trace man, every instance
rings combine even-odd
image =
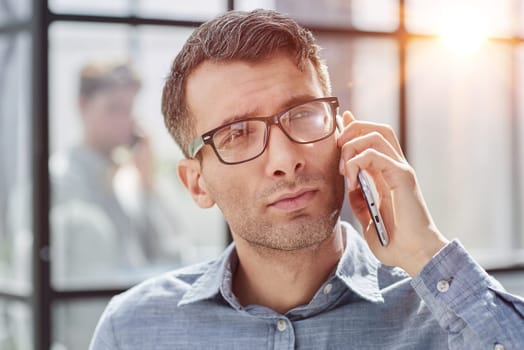
[[[524,300],[504,292],[471,258],[457,241],[449,242],[436,228],[425,206],[413,169],[409,166],[390,127],[357,121],[347,112],[343,113],[344,130],[334,130],[338,101],[330,96],[329,78],[311,34],[288,17],[271,11],[260,10],[248,13],[230,12],[201,26],[192,35],[175,60],[163,93],[163,111],[168,129],[188,156],[178,164],[179,176],[197,204],[204,208],[218,205],[229,223],[234,242],[218,260],[180,270],[146,282],[113,299],[99,322],[90,349],[348,349],[516,349],[524,345]],[[359,170],[366,170],[376,182],[381,200],[380,209],[391,239],[388,245],[381,247],[356,180]],[[344,197],[344,177],[348,184],[350,205],[364,229],[365,242],[349,224],[340,221],[339,216]]]
[[[117,61],[88,63],[80,72],[78,104],[82,125],[82,141],[66,152],[53,155],[51,162],[53,201],[52,221],[53,245],[53,282],[62,286],[83,286],[124,284],[142,279],[149,273],[152,266],[168,261],[172,264],[177,262],[178,257],[176,249],[166,249],[165,241],[175,239],[175,231],[167,213],[154,192],[152,174],[152,153],[148,141],[139,128],[133,114],[134,102],[141,86],[141,82],[129,63]],[[118,154],[126,154],[126,159],[120,160]],[[164,222],[155,219],[164,217]]]

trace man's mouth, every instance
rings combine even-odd
[[[269,204],[269,207],[275,208],[280,210],[289,211],[293,211],[301,209],[307,207],[317,194],[319,190],[309,189],[305,189],[292,193],[287,193],[280,196],[274,201]]]

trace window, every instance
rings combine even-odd
[[[51,232],[54,239],[52,278],[56,285],[88,288],[94,284],[104,286],[115,282],[119,286],[137,282],[160,271],[212,258],[218,255],[224,246],[224,224],[217,210],[200,211],[177,179],[176,164],[183,155],[165,129],[159,107],[162,86],[172,60],[192,30],[184,27],[172,28],[107,24],[87,24],[56,22],[50,28],[50,166],[52,189]],[[130,108],[130,111],[87,111],[97,97],[79,97],[80,73],[87,66],[94,70],[114,69],[105,65],[119,65],[129,63],[140,82],[140,89],[128,107],[111,91],[106,91],[111,100],[107,108]],[[129,147],[119,130],[127,126],[117,118],[129,118],[151,152],[151,174],[154,178],[153,188],[147,193],[131,193],[140,175],[135,163],[141,145]],[[98,170],[106,171],[111,168],[117,172],[111,180],[111,190],[106,189],[107,184]],[[111,155],[99,157],[107,143],[111,143]],[[148,251],[142,250],[145,240],[158,243]],[[145,225],[155,236],[148,236],[138,225]],[[148,224],[137,219],[150,213]],[[113,164],[94,169],[107,161]],[[147,201],[132,197],[146,195]],[[127,242],[128,247],[121,248],[122,242]]]
[[[50,216],[51,232],[51,286],[62,292],[101,289],[125,289],[148,277],[179,267],[217,257],[226,245],[226,226],[218,209],[200,210],[177,179],[176,164],[183,156],[166,130],[160,110],[160,100],[164,79],[176,54],[193,28],[159,26],[88,23],[57,21],[49,27],[49,53],[50,115],[49,120],[51,200]],[[108,299],[90,298],[58,301],[52,310],[54,326],[52,343],[69,349],[86,348],[97,321]],[[137,91],[132,90],[132,99],[127,98],[128,88],[115,83],[115,87],[101,88],[90,95],[81,91],[81,80],[112,79],[112,74],[129,75],[140,82]],[[152,188],[145,190],[142,185],[143,176],[152,176]],[[116,71],[128,67],[132,72]],[[139,137],[138,143],[128,136]],[[131,134],[125,135],[122,130],[128,130]]]
[[[191,20],[204,21],[213,17],[223,12],[227,9],[227,0],[199,0],[188,2],[183,1],[175,2],[167,0],[148,1],[146,0],[130,1],[126,0],[117,0],[109,2],[101,0],[79,0],[75,1],[61,0],[50,0],[49,5],[51,10],[57,13],[94,14],[114,16],[124,16],[137,15],[141,17],[154,18],[161,18],[183,20]]]
[[[407,80],[408,108],[408,154],[419,176],[432,213],[441,230],[451,237],[458,237],[482,263],[494,263],[512,249],[513,236],[512,217],[518,213],[513,212],[511,201],[507,199],[512,197],[512,156],[511,123],[511,72],[507,66],[511,56],[511,46],[501,43],[487,43],[476,55],[465,58],[451,54],[437,41],[419,40],[412,42],[408,48],[408,62],[409,71]]]
[[[0,349],[86,349],[99,316],[110,297],[149,276],[217,256],[228,242],[227,227],[218,209],[202,210],[195,205],[176,177],[176,162],[183,156],[164,127],[160,109],[160,93],[173,58],[196,25],[229,9],[273,8],[290,14],[315,33],[329,67],[334,94],[340,98],[341,110],[348,109],[359,119],[391,124],[398,135],[409,160],[417,172],[429,209],[442,232],[449,238],[458,237],[479,262],[497,276],[508,290],[523,294],[522,274],[524,262],[524,140],[524,31],[522,25],[524,5],[523,1],[333,0],[295,2],[291,0],[219,0],[170,1],[0,0],[0,212]],[[109,64],[124,66],[136,88],[102,95],[106,113],[93,113],[93,103],[80,90],[82,71],[88,75]],[[72,162],[71,152],[78,152],[101,173],[109,174],[100,186],[88,187],[95,178],[76,157]],[[147,150],[146,172],[136,166],[139,149]],[[105,157],[94,156],[88,148],[94,136]],[[343,217],[353,220],[346,202]],[[142,192],[145,183],[152,192]],[[105,205],[94,206],[96,198]]]

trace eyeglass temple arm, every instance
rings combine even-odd
[[[204,141],[202,137],[199,137],[192,141],[188,148],[188,153],[190,157],[190,158],[194,158],[196,155],[204,145]]]

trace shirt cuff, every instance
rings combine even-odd
[[[426,304],[442,328],[451,333],[458,334],[466,328],[472,329],[482,340],[486,344],[495,344],[497,335],[504,334],[504,323],[502,319],[504,314],[494,314],[490,306],[494,302],[495,296],[494,291],[503,291],[502,286],[494,279],[477,263],[472,258],[458,240],[453,240],[437,253],[415,278],[411,282],[412,286],[420,297]]]
[[[452,307],[461,305],[471,294],[480,289],[485,289],[489,287],[502,289],[498,282],[489,276],[481,266],[473,260],[473,259],[458,240],[453,240],[442,249],[431,259],[417,276],[411,281],[412,285],[421,296],[429,293],[432,297],[437,298]]]

